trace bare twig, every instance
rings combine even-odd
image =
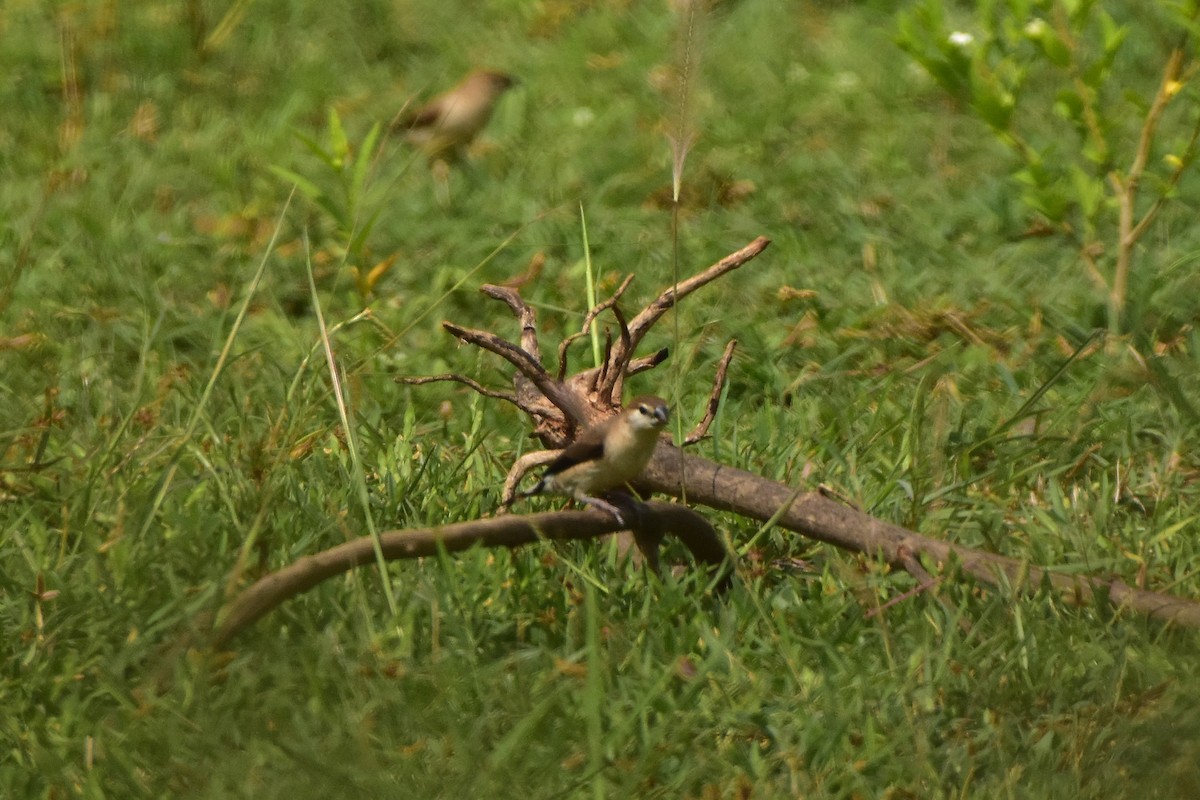
[[[515,394],[487,388],[483,386],[476,381],[466,376],[458,374],[440,374],[442,375],[428,376],[398,377],[395,382],[405,385],[421,385],[439,382],[454,382],[464,384],[483,396],[503,400],[517,406],[522,407]]]
[[[614,352],[613,359],[614,364],[621,365],[628,363],[630,354],[635,350],[645,335],[661,316],[681,299],[731,271],[739,268],[761,253],[771,243],[767,237],[759,237],[748,245],[722,259],[701,272],[663,291],[660,296],[635,317],[629,324],[630,342],[626,353],[619,348]]]
[[[901,562],[908,573],[919,582],[918,586],[898,596],[866,615],[868,618],[877,613],[881,613],[885,610],[915,595],[930,589],[935,589],[943,581],[944,576],[933,577],[925,569],[919,559],[918,555],[903,547],[897,552]],[[938,601],[949,613],[949,618],[957,617],[959,629],[965,634],[971,633],[971,626],[967,619],[956,613],[956,609],[944,598],[935,591],[934,596]]]
[[[605,400],[601,389],[601,385],[611,359],[611,341],[607,341],[605,358],[602,365],[599,369],[591,369],[578,373],[570,379],[571,383],[587,387],[587,390],[595,396],[595,400],[611,408],[615,408],[617,393],[609,400]],[[669,348],[664,347],[652,354],[634,359],[626,366],[625,373],[627,377],[654,369],[669,357]]]
[[[593,307],[585,316],[581,329],[582,333],[586,334],[590,326],[599,316],[602,313],[610,308],[616,308],[619,300],[631,284],[634,279],[634,275],[628,275],[616,290],[609,298]],[[624,327],[623,319],[619,318]]]
[[[915,554],[905,548],[901,548],[896,555],[912,577],[920,582],[917,586],[868,611],[864,616],[868,619],[880,615],[890,608],[937,585],[942,580],[941,576],[934,578],[926,571]]]
[[[611,365],[611,356],[613,343],[611,330],[606,327],[604,331],[605,337],[605,341],[603,351],[603,355],[600,368],[586,383],[589,391],[593,393],[597,392],[598,387],[607,375]],[[600,401],[611,405],[611,402],[601,397]]]
[[[599,303],[587,312],[579,332],[571,335],[563,339],[558,348],[558,359],[559,363],[558,380],[563,381],[568,367],[567,353],[569,346],[579,339],[588,335],[592,323],[607,309],[613,308],[619,323],[624,330],[624,335],[628,334],[624,319],[616,305],[619,300],[634,279],[634,275],[628,275],[610,298]],[[606,356],[605,365],[608,365]]]
[[[613,305],[612,311],[617,320],[620,333],[618,351],[624,354],[622,363],[613,358],[613,351],[610,347],[606,355],[605,360],[607,371],[599,388],[599,393],[602,400],[611,404],[619,401],[623,391],[623,382],[628,371],[630,358],[634,350],[634,346],[626,319],[619,306]]]
[[[738,341],[734,339],[728,343],[718,365],[704,416],[701,420],[683,441],[682,446],[688,446],[696,443],[706,436],[715,416],[720,404],[720,396],[725,384],[728,370]]]
[[[630,362],[627,368],[627,374],[631,376],[644,371],[648,371],[654,368],[666,360],[669,355],[669,349],[665,347],[648,356],[640,357]]]
[[[908,573],[923,584],[927,584],[931,585],[941,578],[935,579],[931,577],[919,560],[916,554],[906,548],[901,548],[897,553],[898,558]]]
[[[521,335],[520,339],[521,347],[532,359],[540,364],[542,360],[537,334],[536,321],[536,315],[534,311],[521,297],[518,291],[514,288],[485,284],[479,289],[483,294],[506,303],[517,318],[521,327]]]
[[[901,603],[910,598],[922,593],[935,586],[942,579],[929,577],[917,586],[902,593],[892,598],[883,604],[867,611],[863,616],[868,619],[882,614],[888,609]]]
[[[569,335],[562,340],[558,348],[558,371],[555,379],[561,383],[565,379],[568,366],[568,353],[569,347],[577,341],[587,336],[587,330]]]
[[[540,363],[524,350],[496,335],[486,331],[464,328],[444,320],[443,327],[454,336],[465,342],[476,345],[500,356],[508,361],[550,401],[572,420],[584,420],[589,418],[584,404],[580,398],[565,389],[563,385],[553,379],[545,370]]]

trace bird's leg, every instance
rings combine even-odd
[[[587,495],[577,495],[575,499],[613,516],[619,524],[626,524],[625,519],[620,508],[605,500]]]
[[[659,548],[664,535],[658,524],[649,515],[643,516],[647,508],[636,494],[622,492],[617,495],[628,508],[625,515],[631,517],[632,525],[630,532],[622,534],[623,546],[628,551],[630,547],[630,538],[638,550],[633,554],[635,564],[644,563],[654,574],[661,574],[659,556]]]
[[[642,505],[636,498],[624,492],[612,492],[606,495],[607,499],[581,495],[574,498],[580,501],[612,515],[620,525],[637,525],[641,513]]]
[[[636,527],[640,522],[640,517],[644,506],[637,497],[626,491],[615,490],[605,494],[611,505],[619,509],[621,514],[620,521],[624,524],[630,524]]]
[[[659,547],[664,533],[652,524],[648,528],[643,522],[642,517],[645,506],[636,496],[624,491],[614,491],[605,495],[619,512],[617,519],[620,524],[630,526],[629,530],[616,534],[618,553],[622,559],[632,554],[635,564],[645,564],[653,573],[660,574]],[[636,551],[632,550],[636,544]]]
[[[451,202],[450,189],[450,165],[444,158],[438,158],[431,162],[430,166],[433,179],[435,196],[440,207],[444,210],[449,208]]]

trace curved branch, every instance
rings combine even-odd
[[[582,331],[566,336],[560,343],[558,350],[558,370],[556,378],[560,383],[565,379],[568,366],[568,352],[571,345],[575,342],[587,336],[587,331]]]
[[[624,318],[616,304],[635,278],[629,274],[609,298],[597,304],[588,311],[584,319],[579,332],[569,335],[562,340],[558,349],[558,380],[563,381],[568,367],[567,352],[571,344],[588,335],[590,326],[605,310],[612,308],[622,328],[623,336],[628,336],[628,331]]]
[[[635,375],[644,371],[648,371],[656,367],[663,362],[669,357],[669,348],[664,347],[652,354],[632,360],[628,366],[627,375]]]
[[[629,274],[610,297],[594,306],[585,316],[581,329],[582,333],[587,333],[589,327],[599,316],[604,311],[610,308],[615,308],[617,303],[635,278]]]
[[[533,470],[546,465],[550,463],[561,454],[562,450],[542,450],[524,454],[516,461],[510,469],[506,477],[501,496],[501,509],[508,509],[518,497],[516,488],[524,477]]]
[[[465,550],[476,545],[513,548],[543,540],[588,539],[626,529],[606,514],[595,511],[578,512],[555,512],[492,518],[427,529],[399,530],[379,534],[380,546],[386,560],[403,560]],[[362,537],[300,560],[255,582],[225,608],[210,643],[215,650],[225,646],[232,638],[285,601],[353,568],[375,563],[372,537]],[[652,501],[641,508],[637,516],[639,542],[656,541],[666,532],[674,533],[691,552],[697,562],[717,571],[715,588],[722,591],[731,581],[730,559],[716,531],[702,516],[680,505]]]
[[[534,360],[540,364],[542,360],[539,343],[537,337],[536,315],[534,311],[521,297],[517,289],[489,284],[485,284],[480,287],[480,291],[487,296],[506,303],[517,318],[521,327],[521,348]]]
[[[737,339],[729,341],[718,364],[704,416],[691,433],[687,435],[682,444],[684,447],[697,443],[706,435],[715,417],[720,404],[720,396],[726,382],[728,369],[737,345]]]
[[[613,351],[611,346],[605,354],[605,367],[606,371],[602,371],[604,378],[599,388],[598,395],[603,402],[614,403],[619,406],[623,388],[624,378],[628,372],[630,360],[634,351],[634,347],[626,318],[618,306],[614,304],[611,310],[619,325],[619,351],[624,355],[618,359],[613,357]]]

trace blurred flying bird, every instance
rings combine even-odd
[[[393,127],[393,131],[401,132],[409,142],[421,149],[431,161],[454,161],[461,158],[465,150],[489,121],[499,97],[516,83],[516,79],[504,73],[487,70],[475,70],[469,74],[456,86],[410,114],[403,114]]]

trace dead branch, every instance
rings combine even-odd
[[[651,327],[671,308],[681,299],[733,270],[738,269],[761,253],[770,243],[769,239],[760,236],[748,245],[722,259],[698,274],[664,290],[657,298],[633,319],[629,326],[630,339],[627,351],[619,348],[614,351],[612,362],[617,368],[609,378],[614,383],[604,388],[610,393],[616,381],[615,375],[621,375],[635,350]]]
[[[443,375],[427,376],[403,377],[395,379],[398,383],[406,385],[421,385],[439,382],[456,382],[467,386],[483,396],[506,401],[520,407],[517,397],[512,393],[489,389],[483,386],[476,381],[466,376],[457,374],[441,374]]]
[[[707,435],[708,430],[715,418],[720,402],[720,396],[726,382],[728,368],[732,359],[737,343],[736,338],[728,343],[718,365],[704,416],[691,433],[687,435],[683,443],[684,447],[697,443]]]
[[[606,300],[598,304],[594,307],[586,314],[581,327],[581,332],[586,334],[590,326],[599,316],[604,311],[610,308],[616,308],[617,303],[631,284],[634,278],[634,275],[629,275],[622,282],[613,294]],[[620,323],[625,326],[623,318]],[[624,333],[628,334],[627,326]]]
[[[1134,588],[1121,581],[1058,573],[1019,560],[927,537],[845,506],[817,492],[798,494],[782,484],[660,444],[640,482],[645,488],[678,497],[686,495],[686,500],[766,522],[787,506],[777,520],[778,526],[845,549],[878,557],[899,568],[908,569],[913,555],[927,558],[946,570],[953,567],[996,589],[1032,594],[1048,583],[1067,602],[1085,606],[1105,597],[1116,609],[1126,608],[1159,620],[1200,629],[1200,602]]]
[[[533,309],[525,303],[516,289],[488,284],[484,284],[480,289],[483,294],[506,303],[512,312],[516,315],[521,326],[521,348],[535,361],[541,364],[542,360],[539,343],[537,338],[536,315]]]
[[[628,341],[629,335],[627,323],[617,303],[634,279],[634,275],[628,275],[612,296],[593,307],[585,316],[579,332],[565,338],[560,345],[558,351],[559,368],[558,373],[558,380],[562,381],[565,377],[568,366],[567,351],[570,345],[579,339],[587,336],[591,325],[605,310],[612,309],[620,327],[622,339]],[[610,346],[606,348],[605,365],[609,363]]]
[[[669,355],[669,348],[663,348],[652,355],[638,358],[630,362],[627,371],[627,375],[634,375],[654,368],[666,360]]]
[[[579,398],[551,378],[539,361],[524,350],[494,334],[485,331],[463,328],[445,320],[443,327],[454,336],[465,342],[476,345],[500,356],[515,366],[525,378],[541,391],[545,398],[569,418],[577,420],[590,418],[585,406]]]
[[[385,560],[403,560],[461,551],[475,546],[515,548],[542,540],[588,539],[615,532],[624,527],[604,513],[593,511],[553,512],[518,516],[514,515],[455,524],[437,528],[388,531],[378,536]],[[223,612],[210,643],[215,650],[224,647],[233,637],[287,600],[309,590],[328,579],[358,567],[375,563],[375,551],[371,537],[362,537],[302,559],[257,581],[234,599]],[[647,561],[657,563],[657,545],[667,532],[675,534],[689,550],[695,560],[714,572],[714,589],[721,592],[733,579],[729,557],[716,531],[702,516],[678,504],[651,501],[637,510],[635,531],[638,544],[647,548]]]
[[[621,350],[625,355],[622,363],[613,358],[613,350],[611,346],[606,348],[604,364],[600,377],[602,380],[599,386],[599,399],[610,404],[619,405],[623,390],[624,377],[628,374],[630,360],[628,356],[633,353],[632,339],[626,319],[618,306],[613,305],[611,310],[618,322],[620,335],[618,342]]]
[[[525,454],[516,460],[506,477],[501,497],[501,507],[507,509],[515,501],[517,494],[516,488],[524,477],[531,471],[552,462],[563,451],[559,450],[543,450]]]
[[[659,366],[670,354],[665,347],[650,356],[633,358],[634,350],[651,326],[679,300],[725,274],[746,264],[769,245],[769,240],[761,236],[748,245],[663,292],[629,323],[618,304],[633,279],[628,276],[611,296],[587,312],[581,330],[585,332],[599,315],[609,310],[618,322],[619,336],[615,343],[607,329],[603,363],[599,366],[566,377],[567,351],[580,334],[569,335],[558,347],[559,374],[553,377],[544,366],[537,336],[535,313],[515,288],[491,285],[481,287],[481,293],[505,303],[517,318],[521,328],[519,345],[489,331],[466,328],[444,320],[443,327],[458,339],[498,355],[517,369],[513,379],[515,393],[502,392],[462,380],[460,376],[437,376],[434,380],[456,380],[487,396],[513,402],[534,420],[534,432],[548,447],[561,449],[571,442],[578,427],[591,425],[618,410],[624,378]],[[727,352],[719,369],[718,383],[722,380],[732,352]],[[702,437],[712,419],[707,418],[696,427]],[[403,378],[406,383],[428,382],[430,378]],[[714,400],[710,400],[710,416],[715,413]]]
[[[560,344],[558,350],[558,360],[559,366],[556,380],[561,382],[565,379],[568,366],[568,351],[570,346],[575,342],[587,336],[587,330],[566,336]]]

